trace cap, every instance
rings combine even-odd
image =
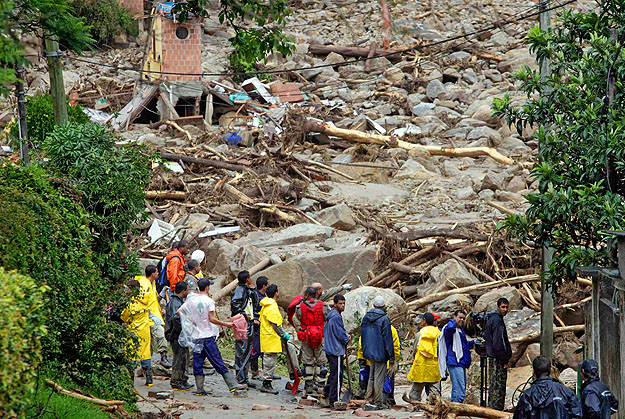
[[[432,312],[435,321],[436,320],[437,320],[441,318],[440,316],[433,313]]]
[[[204,251],[197,249],[198,250],[193,251],[191,255],[191,259],[194,260],[199,261],[197,262],[202,263],[205,258],[205,254]]]
[[[593,359],[585,359],[584,361],[578,364],[579,367],[587,371],[593,371],[598,372],[598,368],[599,368],[597,361]]]
[[[379,295],[375,297],[373,301],[373,306],[376,307],[384,307],[385,305],[385,300],[383,296]]]
[[[419,316],[429,324],[431,324],[434,322],[435,318],[433,314],[429,312],[427,312]]]

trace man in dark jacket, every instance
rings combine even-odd
[[[535,379],[530,388],[525,391],[519,400],[514,415],[513,419],[573,419],[582,417],[582,411],[580,402],[573,391],[556,380],[550,377],[551,367],[551,362],[547,357],[542,355],[537,357],[533,361],[533,367]]]
[[[373,309],[366,313],[362,321],[361,328],[361,338],[364,358],[370,361],[371,365],[367,390],[367,400],[378,409],[382,409],[386,407],[383,403],[382,399],[383,389],[387,373],[387,361],[389,364],[390,371],[395,369],[395,360],[391,326],[390,321],[384,310],[385,302],[383,296],[375,296],[373,303]]]
[[[231,317],[242,314],[247,322],[247,336],[243,339],[237,339],[235,342],[235,368],[237,372],[237,380],[239,384],[246,384],[250,387],[255,388],[255,384],[248,383],[248,370],[251,358],[253,342],[253,328],[254,320],[258,320],[258,314],[255,309],[258,304],[258,297],[255,291],[250,288],[251,283],[251,277],[248,271],[245,270],[238,273],[238,286],[234,291],[231,298]]]
[[[468,341],[463,326],[466,319],[466,312],[463,310],[456,310],[453,317],[442,330],[445,342],[444,349],[439,344],[439,359],[440,361],[443,350],[446,349],[446,357],[444,358],[452,384],[451,401],[456,402],[463,403],[465,399],[466,389],[466,369],[470,366],[471,360],[471,350],[475,344],[474,340]]]
[[[581,399],[583,415],[583,419],[609,419],[612,414],[617,413],[619,404],[617,400],[610,390],[604,383],[600,381],[598,374],[598,363],[592,359],[587,359],[579,364],[584,382],[581,388]]]
[[[510,344],[508,339],[506,327],[503,319],[507,314],[509,310],[509,301],[505,298],[500,298],[497,302],[497,311],[491,313],[485,326],[484,335],[487,356],[489,362],[488,366],[489,384],[488,407],[498,410],[504,410],[506,390],[507,372],[508,363],[512,355]]]
[[[257,298],[257,303],[254,308],[253,343],[253,348],[252,350],[250,367],[252,374],[252,379],[261,380],[259,365],[259,358],[261,357],[260,344],[260,328],[259,315],[261,308],[260,301],[266,297],[266,290],[269,284],[268,278],[264,276],[257,277],[255,291]]]
[[[170,383],[173,390],[186,391],[193,387],[188,381],[187,370],[187,366],[189,363],[189,349],[180,345],[178,341],[182,328],[179,314],[177,313],[179,308],[183,305],[185,299],[189,292],[187,281],[179,281],[175,287],[175,294],[172,295],[165,311],[165,337],[170,342],[173,352],[172,373]]]
[[[324,339],[323,348],[326,353],[330,368],[330,372],[324,392],[329,402],[329,407],[333,407],[335,402],[340,399],[340,393],[343,374],[343,363],[345,355],[346,346],[350,339],[350,335],[346,332],[341,314],[345,308],[345,296],[338,294],[334,296],[334,308],[327,314],[324,330]]]

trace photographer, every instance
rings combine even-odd
[[[489,362],[488,366],[489,388],[488,407],[498,410],[504,410],[505,403],[507,372],[508,363],[512,355],[510,344],[508,339],[506,327],[503,319],[507,314],[509,310],[509,301],[505,298],[500,298],[497,302],[497,310],[490,315],[485,326],[484,335],[486,349],[486,353]]]

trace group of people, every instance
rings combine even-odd
[[[297,331],[299,351],[287,331],[277,301],[280,289],[265,276],[259,276],[253,285],[249,271],[240,271],[230,301],[231,319],[220,320],[209,292],[213,281],[204,277],[201,268],[205,255],[197,249],[186,262],[189,244],[180,240],[158,266],[147,265],[144,276],[134,278],[130,285],[141,288],[121,315],[139,339],[136,358],[140,362],[148,387],[153,384],[151,354],[157,350],[161,356],[161,365],[171,369],[171,388],[182,391],[192,389],[197,396],[207,394],[204,384],[205,360],[220,374],[231,392],[259,387],[254,380],[261,381],[260,392],[278,394],[272,385],[279,354],[284,353],[291,381],[301,376],[306,395],[322,394],[325,407],[334,407],[340,399],[348,345],[353,337],[346,331],[342,317],[346,300],[340,292],[352,288],[349,284],[325,290],[320,283],[312,283],[302,295],[292,299],[287,311],[287,319]],[[449,376],[452,384],[451,401],[463,403],[466,391],[466,371],[471,363],[471,350],[476,347],[483,348],[488,361],[488,406],[501,411],[504,407],[508,363],[512,354],[504,320],[509,308],[509,301],[502,297],[497,302],[497,310],[488,315],[482,339],[468,340],[464,329],[467,313],[458,309],[441,330],[437,324],[439,316],[429,312],[422,314],[412,353],[413,361],[407,378],[413,383],[408,398],[420,401],[423,393],[441,395],[441,380]],[[551,365],[548,358],[538,356],[533,363],[536,380],[519,401],[514,418],[609,418],[619,404],[598,377],[596,361],[587,360],[581,365],[585,381],[580,402],[573,393],[550,377]],[[394,380],[400,356],[400,339],[386,312],[384,297],[375,296],[372,307],[362,319],[358,344],[359,376],[359,396],[367,399],[367,409],[383,409],[394,405]],[[234,373],[225,365],[217,341],[222,327],[233,329],[235,337]],[[187,371],[191,361],[196,385],[190,384]],[[164,279],[167,285],[159,293],[158,284]],[[173,360],[168,357],[168,341],[172,348]],[[162,311],[159,299],[166,304]]]

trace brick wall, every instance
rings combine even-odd
[[[129,12],[131,16],[136,16],[143,15],[144,13],[144,0],[120,0],[121,5]]]
[[[174,23],[170,18],[162,18],[162,72],[169,72],[192,73],[201,73],[202,54],[201,53],[201,29],[199,20],[190,20],[183,23]],[[196,76],[163,75],[167,80],[186,81],[194,81],[198,80],[202,77]],[[181,27],[188,29],[188,37],[185,39],[179,39],[176,34],[176,30]]]

